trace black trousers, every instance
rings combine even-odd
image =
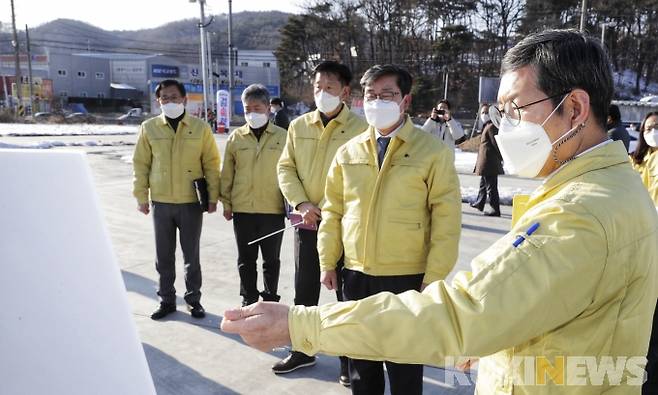
[[[294,248],[295,264],[295,294],[294,305],[315,306],[318,304],[320,292],[320,270],[318,253],[317,248],[317,231],[296,228],[295,231],[295,244]],[[337,264],[337,270],[338,286],[336,291],[337,301],[343,301],[341,268],[344,266],[342,257]]]
[[[160,297],[162,303],[176,304],[176,292],[174,285],[176,275],[175,264],[176,239],[177,229],[180,234],[180,242],[184,260],[184,272],[186,288],[184,299],[189,304],[199,302],[201,295],[202,276],[200,265],[199,245],[202,227],[202,210],[199,203],[176,204],[153,202],[152,206],[156,248],[156,269],[159,274],[159,288],[157,293]]]
[[[268,214],[234,213],[233,218],[233,224],[238,250],[238,269],[240,277],[240,294],[248,304],[255,303],[261,295],[264,301],[279,301],[280,297],[277,293],[280,268],[280,252],[283,236],[282,232],[252,245],[247,245],[251,241],[280,229],[284,228],[284,214]],[[257,287],[257,263],[259,248],[262,255],[263,265],[263,275],[264,291],[260,294]]]
[[[500,207],[498,187],[498,175],[481,175],[479,190],[477,200],[472,204],[480,210],[483,210],[487,200],[487,194],[489,198],[489,203],[492,208],[495,212],[500,212]]]
[[[383,364],[386,364],[392,395],[407,395],[422,394],[423,365],[409,364],[400,364],[387,361],[383,362],[353,359],[349,360],[352,394],[357,395],[367,394],[378,395],[384,394],[385,388],[385,382]],[[346,300],[359,300],[386,291],[398,294],[410,290],[420,290],[424,275],[372,276],[353,270],[343,269],[343,292]]]
[[[647,366],[646,364],[647,379],[642,388],[642,395],[654,395],[658,390],[658,305],[657,305],[654,312],[652,329],[647,357]]]

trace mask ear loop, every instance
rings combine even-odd
[[[559,160],[557,156],[557,152],[560,146],[567,142],[577,135],[585,126],[585,121],[575,128],[573,133],[561,139],[557,144],[553,146],[552,150],[552,154],[554,162],[561,166],[570,161],[575,159],[575,154],[569,158],[565,160]]]

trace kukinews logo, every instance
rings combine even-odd
[[[505,385],[524,386],[640,386],[646,381],[644,369],[647,361],[644,356],[603,356],[599,357],[591,356],[558,356],[549,358],[544,356],[514,356],[506,365],[486,363],[476,367],[478,372],[472,370],[464,371],[456,369],[445,369],[445,383],[456,386],[472,385],[475,381],[475,375],[487,375],[487,381],[505,383]],[[463,364],[468,358],[462,357],[446,357],[444,366],[458,366]],[[478,358],[469,358],[473,361]]]

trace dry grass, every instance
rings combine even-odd
[[[480,142],[480,135],[477,135],[462,143],[458,146],[462,151],[467,152],[478,152],[478,150]]]

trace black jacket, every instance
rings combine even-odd
[[[287,130],[290,122],[287,114],[285,110],[286,109],[281,109],[274,114],[274,119],[273,121],[274,125],[275,125]]]

